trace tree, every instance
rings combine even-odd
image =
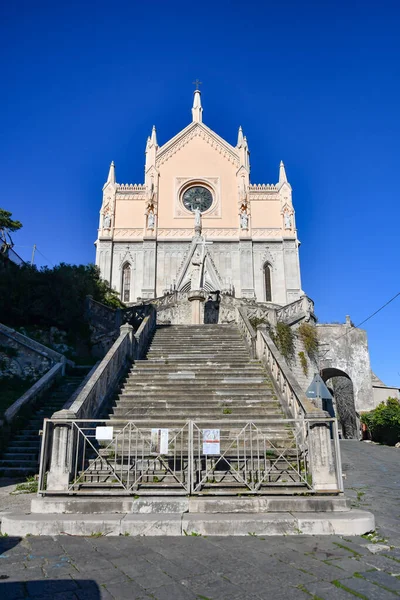
[[[13,243],[10,236],[10,232],[14,232],[18,230],[22,227],[22,223],[17,220],[12,220],[12,213],[4,209],[0,208],[0,251],[7,253],[8,248],[12,247]]]

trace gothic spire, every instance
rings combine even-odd
[[[193,122],[202,122],[202,115],[203,109],[201,103],[201,93],[199,89],[194,90],[194,95],[192,111],[192,118]]]
[[[284,183],[288,183],[285,168],[283,161],[280,162],[279,177],[279,184],[281,185]]]
[[[158,147],[157,141],[156,130],[155,126],[153,124],[152,132],[150,140],[151,145],[153,145],[156,147]]]
[[[115,165],[113,160],[110,165],[108,176],[106,183],[107,184],[109,183],[114,184],[116,183],[115,174]]]
[[[238,132],[238,134],[237,147],[240,148],[244,143],[244,138],[242,128],[240,125]]]

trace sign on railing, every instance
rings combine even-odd
[[[153,428],[139,421],[79,420],[45,420],[39,478],[39,494],[60,493],[78,494],[105,491],[136,495],[154,493],[195,494],[263,494],[273,488],[284,493],[303,493],[322,489],[314,482],[313,459],[316,466],[319,462],[310,454],[315,451],[315,442],[310,442],[314,425],[323,426],[332,432],[335,461],[336,483],[330,490],[342,491],[336,420],[282,419],[252,422],[224,421],[207,422],[191,421],[169,428]],[[64,487],[60,489],[47,482],[61,481],[56,472],[61,467],[67,474]],[[66,451],[64,459],[60,461],[60,439],[64,439]]]

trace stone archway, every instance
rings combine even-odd
[[[342,434],[344,439],[359,439],[359,419],[355,407],[353,383],[349,375],[341,369],[330,367],[321,370],[321,377],[326,384],[334,399],[334,404],[336,415],[342,427]]]

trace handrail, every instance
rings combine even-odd
[[[62,418],[67,414],[71,414],[71,417],[95,417],[101,408],[114,392],[116,386],[121,376],[127,367],[129,361],[140,359],[146,350],[156,324],[156,312],[154,308],[145,318],[135,335],[133,335],[133,327],[128,324],[121,326],[118,338],[94,371],[69,408],[55,413],[56,418]]]
[[[65,368],[65,362],[58,362],[36,382],[5,411],[4,416],[5,421],[9,424],[12,422],[19,413],[23,407],[33,402],[52,386],[54,382],[57,378],[62,376]]]
[[[50,360],[53,364],[53,365],[66,359],[62,354],[20,333],[19,332],[0,323],[0,334],[12,340],[16,343],[27,348],[32,351]],[[70,360],[66,362],[73,364]]]
[[[315,407],[305,395],[296,379],[287,365],[283,357],[267,332],[266,327],[261,325],[257,329],[257,356],[266,366],[272,377],[274,383],[277,387],[283,401],[285,401],[287,409],[292,417],[296,418],[300,416],[311,418],[321,417],[326,419],[327,413],[319,408]]]
[[[256,341],[257,335],[250,322],[245,311],[242,307],[237,307],[235,313],[236,311],[236,322],[239,329],[242,335],[245,339],[249,347],[251,354],[251,358],[256,358]]]

